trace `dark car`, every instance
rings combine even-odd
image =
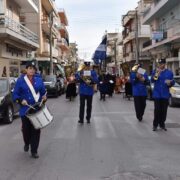
[[[58,97],[60,94],[61,96],[61,84],[60,80],[57,79],[56,75],[48,75],[44,77],[44,84],[46,88],[47,92],[48,97],[49,96],[53,96]]]
[[[14,114],[18,113],[19,105],[14,102],[13,102],[12,98],[12,94],[15,84],[15,79],[9,78],[0,78],[0,118],[6,123],[12,123],[14,118]]]

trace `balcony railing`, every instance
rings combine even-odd
[[[18,22],[6,16],[0,16],[0,28],[7,28],[21,36],[22,36],[27,39],[33,42],[38,44],[38,40],[39,40],[37,35],[24,26],[22,25]]]

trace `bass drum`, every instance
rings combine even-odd
[[[53,119],[53,117],[46,105],[44,104],[40,107],[39,108],[39,104],[35,104],[33,107],[35,108],[33,110],[32,108],[28,109],[28,110],[26,115],[36,130],[37,129],[41,129],[45,127],[51,123]]]

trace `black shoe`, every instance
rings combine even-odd
[[[29,145],[24,145],[24,152],[28,152],[29,150]]]
[[[157,131],[157,128],[155,127],[153,127],[153,131]]]
[[[83,124],[84,122],[80,120],[78,122],[79,124]]]
[[[159,127],[163,130],[166,131],[168,130],[164,127]]]
[[[36,158],[35,159],[39,158],[39,155],[36,153],[32,153],[32,158]]]
[[[141,122],[143,118],[141,117],[140,117],[137,119]]]
[[[87,124],[90,124],[90,120],[87,120]]]

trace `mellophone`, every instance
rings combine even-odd
[[[53,119],[53,117],[46,105],[41,103],[36,103],[35,105],[31,106],[29,104],[29,108],[26,113],[26,117],[28,117],[28,118],[36,130],[37,129],[41,129],[45,127],[51,123]]]

